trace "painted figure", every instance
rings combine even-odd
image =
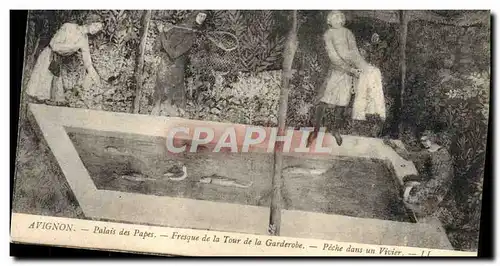
[[[196,29],[202,25],[206,18],[206,13],[200,12],[194,17],[187,18],[185,22],[178,25],[164,28],[161,24],[158,28],[160,32],[156,41],[154,49],[161,52],[161,62],[157,74],[157,79],[154,94],[154,106],[151,115],[160,115],[161,111],[165,109],[168,115],[173,115],[175,108],[185,109],[186,105],[186,91],[184,81],[184,74],[188,51],[192,48],[196,37]]]
[[[316,98],[315,131],[309,136],[309,146],[316,137],[324,116],[326,108],[333,108],[333,124],[329,128],[335,138],[338,145],[342,145],[342,138],[339,130],[345,127],[347,116],[346,108],[353,103],[352,119],[359,120],[366,120],[366,114],[378,114],[385,120],[385,106],[382,85],[381,73],[377,68],[369,64],[362,56],[356,45],[355,37],[350,30],[344,27],[345,21],[345,17],[343,13],[339,11],[331,11],[327,17],[327,21],[329,28],[324,35],[325,46],[331,63],[328,77],[320,88]],[[356,95],[354,99],[352,95]]]
[[[92,35],[97,33],[102,30],[103,24],[99,22],[95,22],[84,25],[80,25],[71,23],[64,23],[52,38],[49,44],[40,54],[35,65],[27,86],[27,93],[34,101],[51,102],[56,104],[65,102],[64,89],[61,75],[62,63],[62,57],[71,55],[80,51],[82,56],[83,63],[86,70],[86,75],[83,82],[83,87],[87,88],[95,84],[100,84],[100,78],[92,63],[88,39],[88,35]]]
[[[400,156],[407,160],[413,161],[417,167],[420,176],[412,176],[405,178],[405,184],[403,194],[403,198],[406,206],[413,210],[417,216],[422,217],[430,216],[437,211],[441,202],[443,201],[449,190],[453,179],[452,164],[452,159],[446,148],[436,144],[434,134],[425,131],[420,140],[424,150],[417,152],[409,152],[400,148],[388,139],[383,142],[392,147]]]
[[[339,131],[345,125],[346,108],[349,104],[355,88],[355,78],[359,77],[362,70],[367,64],[361,56],[356,46],[354,37],[351,31],[343,27],[345,20],[345,16],[339,11],[331,11],[327,17],[327,21],[329,28],[323,36],[327,52],[331,63],[328,77],[321,87],[316,97],[316,101],[318,105],[316,109],[315,125],[316,129],[314,133],[310,135],[309,145],[316,136],[323,119],[324,113],[326,108],[334,108],[334,113],[333,124],[330,129],[335,138],[338,145],[342,145],[342,138]]]

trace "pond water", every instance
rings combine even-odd
[[[190,153],[172,154],[166,152],[165,138],[109,132],[101,132],[78,129],[67,129],[68,134],[95,184],[99,189],[164,196],[177,197],[269,207],[273,168],[273,155],[261,153]],[[352,158],[327,159],[310,158],[304,157],[285,157],[284,165],[289,168],[283,173],[284,185],[283,193],[285,209],[290,209],[386,220],[409,221],[402,204],[398,198],[392,174],[383,162],[368,159]],[[173,167],[186,165],[187,176],[184,180],[178,181],[169,180],[163,174]],[[219,183],[204,183],[199,180],[214,174],[223,179],[229,179],[239,184],[252,184],[247,187],[224,186]],[[123,175],[137,174],[145,178],[138,180],[123,178]],[[310,173],[306,171],[294,171],[293,169],[318,169],[323,173]]]
[[[407,222],[411,222],[402,203],[399,198],[393,174],[382,161],[360,158],[342,158],[329,161],[330,166],[326,172],[317,176],[290,175],[284,179],[285,187],[285,205],[289,209],[318,212],[365,218],[371,218]]]

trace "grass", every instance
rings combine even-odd
[[[17,155],[15,179],[14,181],[13,212],[73,218],[84,218],[83,213],[73,194],[48,146],[43,139],[39,139],[39,135],[35,133],[38,129],[34,128],[26,121],[21,121],[19,133],[18,151]]]

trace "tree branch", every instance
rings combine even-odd
[[[144,10],[141,21],[141,26],[140,33],[141,39],[138,47],[136,59],[135,77],[136,83],[136,91],[133,106],[133,113],[139,113],[140,109],[140,103],[142,96],[142,91],[144,75],[143,71],[144,69],[144,55],[147,37],[151,16],[151,10]]]

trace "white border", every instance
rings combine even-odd
[[[329,1],[319,0],[297,1],[268,1],[264,0],[242,1],[234,1],[214,0],[210,1],[198,0],[172,1],[121,1],[118,3],[109,1],[89,0],[84,2],[53,0],[41,1],[36,1],[18,0],[20,1],[10,2],[10,8],[21,9],[127,9],[273,9],[277,10],[294,9],[300,9],[304,10],[309,9],[372,9],[491,9],[493,1],[486,0],[466,1],[436,1],[432,0],[410,1],[392,1],[383,0],[373,1],[369,0],[347,1]]]
[[[462,1],[446,0],[404,1],[388,0],[328,1],[319,0],[299,1],[269,1],[263,0],[249,1],[250,4],[240,1],[210,0],[212,10],[218,7],[242,9],[251,5],[255,8],[266,9],[274,7],[282,8],[287,7],[325,9],[326,5],[342,9],[356,8],[373,9],[369,6],[382,9],[395,9],[399,8],[410,9],[491,9],[493,13],[497,15],[499,1],[491,0]],[[91,8],[96,9],[110,7],[119,9],[134,6],[141,8],[173,8],[181,4],[185,8],[196,8],[197,4],[208,2],[203,0],[193,1],[168,1],[168,4],[158,4],[165,1],[141,1],[123,0],[118,2],[112,1],[108,2],[97,0],[87,0],[84,4],[76,1],[56,0],[49,0],[41,2],[36,0],[19,0],[17,1],[2,1],[0,4],[4,7],[2,15],[2,31],[5,37],[0,44],[1,55],[0,59],[3,64],[0,73],[5,88],[10,87],[9,80],[9,47],[7,34],[9,30],[9,14],[7,9],[18,9],[39,7],[45,9],[55,7],[59,9],[70,8]],[[0,112],[1,124],[6,126],[10,120],[9,111],[9,97],[0,97],[3,102],[0,106],[4,109]],[[9,176],[9,162],[10,154],[8,149],[4,148],[0,160],[0,169],[4,169],[4,176]],[[5,217],[2,224],[5,229],[9,222],[9,199],[5,193],[2,204]],[[8,258],[7,230],[3,230],[2,254],[4,258]],[[2,143],[1,147],[8,147],[9,143],[9,133],[4,126],[1,135]],[[7,188],[10,184],[9,179],[4,177],[2,187]],[[495,255],[500,253],[499,245],[495,246]],[[499,214],[500,208],[497,203],[494,213]],[[349,265],[359,263],[359,260],[348,261]],[[496,68],[492,74],[495,79],[498,73]],[[495,230],[495,239],[498,239],[499,230]],[[271,261],[272,265],[278,265],[280,261]],[[405,261],[405,264],[411,264],[419,261]],[[498,26],[494,30],[495,36],[498,36]],[[500,122],[495,119],[495,130]],[[495,187],[497,192],[500,185],[497,181]],[[498,40],[493,48],[498,49]],[[475,263],[467,259],[464,263]],[[330,262],[315,260],[316,263],[321,262],[328,263]],[[497,150],[498,141],[493,150]],[[495,165],[500,165],[499,161],[495,161]],[[494,101],[499,97],[497,92]],[[495,202],[499,202],[495,194]],[[390,261],[384,261],[380,263],[390,263]],[[267,263],[260,260],[259,264]],[[97,266],[100,262],[94,261]],[[431,260],[425,262],[432,264]],[[10,91],[5,96],[10,96]],[[500,160],[497,156],[494,160]],[[53,261],[47,261],[52,265]],[[285,264],[294,263],[289,261]],[[14,261],[10,259],[9,264]],[[494,59],[496,64],[496,56]],[[343,264],[339,261],[335,262]]]

